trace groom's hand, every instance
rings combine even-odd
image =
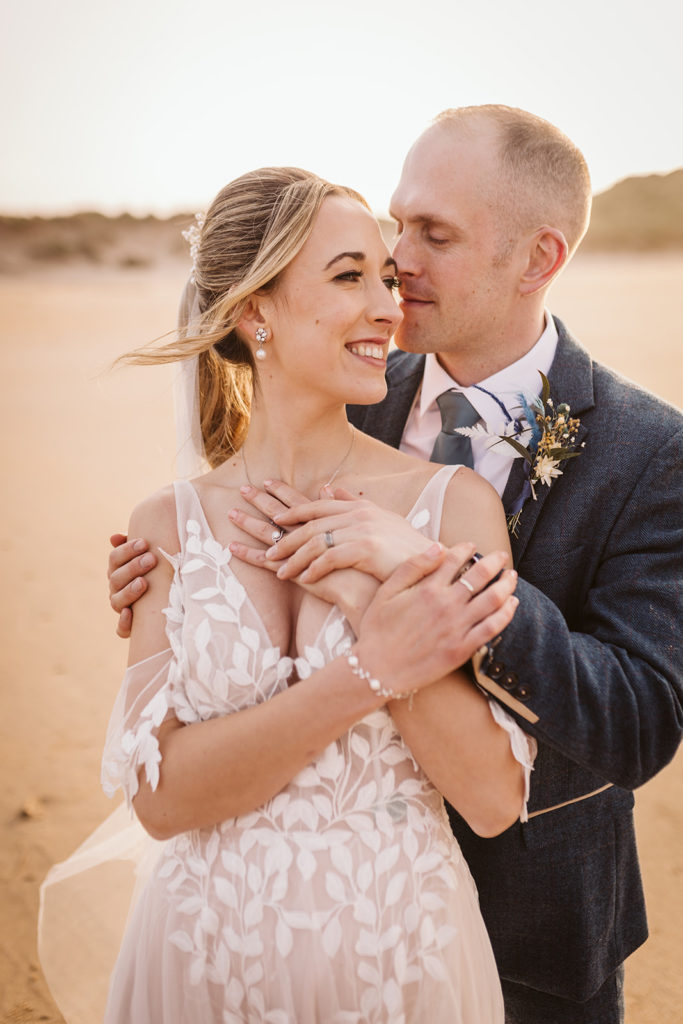
[[[149,551],[147,542],[143,539],[128,540],[124,534],[114,534],[109,538],[112,545],[108,563],[108,574],[110,601],[111,606],[119,615],[117,634],[126,639],[130,637],[132,625],[132,605],[144,594],[148,587],[145,576],[157,563],[157,557]]]
[[[399,693],[429,685],[465,664],[478,649],[503,631],[512,619],[518,603],[513,594],[517,581],[516,571],[501,571],[509,557],[506,551],[492,552],[468,568],[474,549],[474,544],[460,543],[449,550],[433,543],[426,551],[401,564],[380,587],[361,619],[357,644],[358,656],[364,668]]]

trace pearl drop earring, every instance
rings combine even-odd
[[[258,327],[255,333],[255,337],[258,343],[258,347],[255,354],[257,359],[263,361],[266,357],[267,354],[263,346],[268,337],[268,333],[267,329],[263,327]]]

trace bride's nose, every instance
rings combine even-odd
[[[383,280],[373,291],[372,298],[368,306],[368,320],[375,322],[382,322],[391,325],[392,334],[403,319],[403,314],[397,304],[393,291],[387,288],[386,284]]]

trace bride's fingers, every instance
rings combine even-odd
[[[335,499],[347,500],[357,500],[357,496],[342,487],[335,488],[327,488],[327,489]]]
[[[331,548],[327,548],[310,562],[308,566],[302,573],[300,579],[307,584],[315,584],[332,572],[343,569],[358,568],[362,571],[366,570],[358,564],[358,545],[347,544],[336,544]],[[287,567],[289,571],[289,562]]]
[[[328,534],[317,534],[291,556],[278,572],[279,579],[296,578],[307,584],[314,584],[333,571],[343,569],[358,568],[362,571],[368,571],[359,559],[359,554],[362,544],[350,538],[348,542],[344,542],[342,531],[334,531],[334,543],[331,547],[325,539]]]
[[[290,485],[280,480],[274,479],[268,479],[263,482],[263,489],[269,494],[273,496],[284,506],[288,507],[305,505],[310,501],[307,497]]]
[[[277,559],[288,558],[312,542],[313,547],[308,549],[309,560],[322,553],[325,549],[339,542],[339,536],[342,529],[346,530],[351,524],[348,519],[341,516],[332,516],[297,526],[285,534],[268,548],[268,556]],[[285,531],[280,519],[275,528]],[[333,534],[332,544],[328,543],[326,539]]]
[[[279,527],[274,526],[273,523],[260,517],[253,516],[237,508],[232,508],[228,514],[228,518],[241,530],[252,538],[265,544],[267,548],[271,549],[273,544],[284,535],[283,530]],[[269,550],[269,558],[276,560],[279,556],[275,556]]]
[[[302,504],[296,504],[286,509],[281,509],[273,518],[280,526],[291,526],[316,521],[322,518],[342,514],[348,511],[348,503],[327,498],[314,501],[306,501]]]
[[[239,542],[231,542],[228,546],[231,553],[241,561],[251,565],[266,569],[272,572],[276,572],[282,566],[282,562],[272,560],[267,557],[264,548],[254,548]]]
[[[298,577],[303,573],[306,577],[303,582],[313,583],[334,569],[350,568],[355,565],[354,555],[355,547],[343,543],[343,531],[338,529],[315,533],[310,539],[294,550],[287,557],[286,563],[278,573],[279,578],[286,579]],[[311,566],[319,563],[316,574],[310,575]]]
[[[350,568],[357,569],[381,582],[387,579],[397,565],[429,547],[431,541],[415,533],[406,538],[399,535],[394,538],[387,536],[380,542],[360,529],[350,526],[327,531],[313,539],[311,543],[292,556],[287,565],[286,574],[281,572],[281,578],[285,578],[301,565],[304,557],[314,556],[303,573],[303,582],[314,583],[336,570]],[[453,565],[446,574],[444,585],[450,582],[457,569]],[[331,534],[332,543],[331,547],[324,539]]]
[[[265,490],[251,485],[244,485],[240,488],[240,492],[244,500],[255,508],[267,518],[272,520],[280,513],[286,510],[287,506],[275,496],[269,493]]]

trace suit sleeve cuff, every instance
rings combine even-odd
[[[526,705],[531,695],[529,687],[519,680],[515,673],[507,670],[505,664],[496,657],[497,640],[490,644],[483,646],[476,651],[471,660],[473,676],[476,682],[486,695],[494,698],[500,703],[531,724],[536,724],[540,718]]]

